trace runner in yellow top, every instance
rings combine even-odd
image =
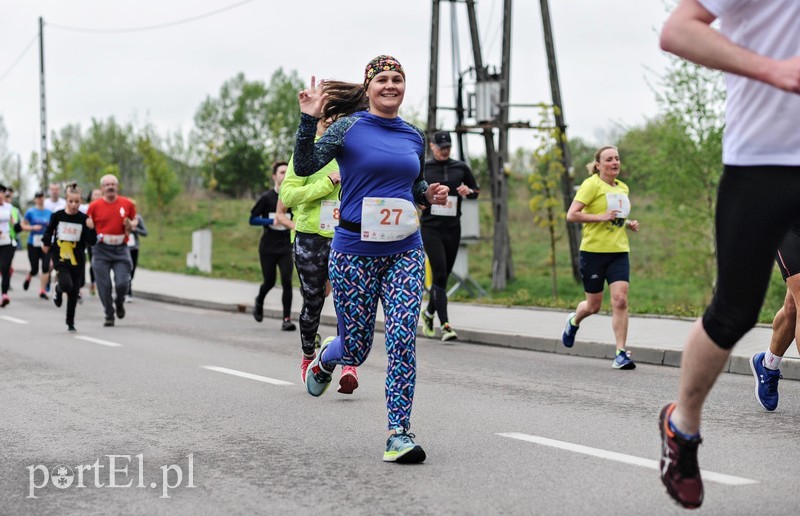
[[[572,347],[581,321],[590,315],[598,313],[602,305],[604,285],[607,281],[611,290],[612,324],[616,342],[616,354],[612,366],[617,369],[634,369],[635,365],[625,347],[628,327],[628,296],[630,269],[629,254],[630,249],[626,230],[639,231],[639,221],[628,219],[631,208],[627,185],[617,179],[620,171],[620,161],[618,150],[612,146],[605,146],[596,151],[593,162],[588,165],[591,176],[582,183],[567,213],[567,221],[584,224],[580,253],[580,270],[587,299],[580,302],[576,310],[568,315],[561,342],[567,347]]]

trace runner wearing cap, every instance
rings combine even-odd
[[[433,206],[423,210],[421,218],[421,233],[425,251],[431,267],[433,278],[428,306],[422,314],[423,334],[428,337],[435,337],[434,316],[437,313],[441,327],[441,341],[455,340],[458,336],[450,324],[448,315],[447,282],[458,254],[461,235],[461,207],[463,198],[476,199],[479,194],[479,188],[469,167],[463,162],[450,158],[452,144],[449,131],[436,131],[433,136],[433,141],[429,145],[434,157],[425,163],[425,179],[430,183],[439,183],[449,187],[450,194],[444,206]]]

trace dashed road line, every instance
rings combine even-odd
[[[537,436],[513,432],[511,433],[497,433],[498,436],[524,441],[587,455],[648,468],[658,470],[660,469],[659,461],[619,453]],[[703,480],[734,486],[757,484],[760,481],[705,470],[701,470]]]
[[[266,377],[249,373],[226,368],[214,366],[199,366],[202,368],[209,370],[258,381],[275,385],[282,386],[294,385],[293,383],[281,380]]]
[[[1,319],[14,323],[19,324],[29,324],[29,322],[25,320],[19,319],[14,317],[6,316],[0,316],[0,320]]]
[[[110,347],[122,347],[122,344],[94,338],[85,336],[76,336],[73,338],[86,341]]]

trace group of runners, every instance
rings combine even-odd
[[[15,252],[22,247],[18,235],[25,230],[29,233],[26,244],[30,267],[22,285],[26,292],[35,278],[39,276],[39,297],[46,300],[51,289],[51,276],[54,271],[55,277],[52,298],[55,305],[61,307],[66,296],[66,323],[68,331],[74,332],[76,306],[82,300],[81,289],[85,285],[86,253],[90,259],[91,294],[97,292],[105,311],[105,326],[114,326],[115,317],[122,319],[125,315],[124,303],[132,301],[131,280],[138,256],[138,236],[148,235],[142,217],[136,213],[135,202],[118,195],[119,183],[114,175],[106,175],[101,180],[100,188],[93,190],[84,202],[78,183],[67,184],[65,196],[61,197],[61,186],[56,183],[49,185],[49,196],[40,191],[34,195],[33,204],[22,217],[7,195],[9,189],[0,185],[0,271],[2,275],[2,308],[10,304],[9,290],[12,271],[11,265]],[[114,273],[113,293],[111,274],[112,269]]]
[[[436,163],[425,162],[425,138],[420,130],[398,117],[405,90],[406,72],[396,59],[382,54],[367,64],[362,85],[315,80],[298,95],[301,114],[293,158],[274,169],[275,189],[253,209],[251,223],[266,226],[265,238],[280,238],[284,249],[291,247],[285,227],[298,232],[293,247],[304,300],[300,318],[301,374],[308,394],[321,397],[331,383],[336,366],[341,366],[340,390],[352,392],[349,382],[371,351],[378,300],[384,306],[388,362],[385,388],[389,435],[383,457],[385,461],[415,463],[427,456],[410,431],[416,367],[415,346],[418,320],[422,316],[424,335],[433,335],[433,316],[438,313],[444,340],[455,334],[449,324],[442,277],[435,278],[428,307],[422,314],[424,250],[449,273],[461,199],[477,195],[478,188],[465,167],[442,163],[450,135],[437,133],[432,144]],[[768,285],[772,262],[776,257],[787,284],[786,302],[775,318],[773,339],[768,350],[751,358],[758,402],[767,410],[776,409],[780,359],[797,334],[800,293],[800,133],[794,126],[800,113],[800,3],[789,0],[754,2],[743,0],[681,0],[661,33],[662,48],[683,58],[726,72],[728,91],[723,157],[724,170],[718,194],[716,222],[718,280],[711,305],[693,327],[683,354],[677,402],[665,405],[658,418],[662,442],[660,475],[669,495],[686,509],[702,505],[704,489],[697,458],[702,405],[736,342],[754,325]],[[612,366],[626,371],[636,367],[626,347],[628,319],[629,250],[627,231],[639,231],[639,222],[632,218],[627,186],[619,180],[620,158],[616,147],[598,148],[590,167],[590,177],[581,185],[567,214],[568,221],[584,225],[580,262],[586,297],[568,317],[561,342],[572,347],[582,320],[599,311],[606,282],[611,290],[612,324],[617,350]],[[321,339],[316,331],[329,280],[338,323],[337,334]],[[447,211],[456,218],[420,228],[416,209],[422,208],[422,221]],[[255,318],[261,319],[264,294],[274,283],[265,270],[265,286],[256,301]],[[289,290],[291,262],[281,272]],[[290,297],[284,294],[284,317],[289,317]],[[718,17],[722,23],[719,31],[710,26]]]

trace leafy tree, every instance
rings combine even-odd
[[[557,229],[564,224],[562,194],[559,189],[564,175],[566,171],[562,162],[562,152],[559,143],[564,136],[559,129],[555,128],[549,130],[537,131],[535,136],[537,145],[533,152],[529,156],[531,172],[528,176],[528,184],[532,194],[529,204],[529,208],[534,214],[534,223],[538,226],[548,230],[549,242],[548,261],[551,273],[551,293],[554,299],[558,299],[557,279],[556,246],[559,237]],[[540,114],[540,126],[552,126],[552,108],[548,106],[541,109]]]
[[[72,179],[82,179],[74,176],[73,163],[79,153],[82,137],[80,126],[77,124],[69,124],[57,131],[51,131],[51,148],[49,152],[49,166],[51,173],[51,179],[55,181],[66,181]]]
[[[138,139],[137,150],[143,161],[146,179],[144,190],[148,205],[155,214],[157,219],[158,235],[159,240],[163,240],[163,217],[168,213],[171,203],[180,192],[180,184],[174,171],[169,165],[164,155],[153,146],[150,137],[145,136]]]
[[[676,273],[703,280],[709,286],[713,285],[715,252],[714,217],[716,206],[716,193],[722,170],[721,158],[725,92],[721,73],[673,57],[661,81],[661,89],[655,93],[662,113],[643,127],[631,130],[620,139],[619,146],[625,169],[643,190],[651,193],[661,214],[656,222],[669,229],[680,228],[680,232],[671,231],[675,239],[662,247],[665,253],[665,265]]]
[[[280,69],[273,74],[268,87],[263,81],[248,81],[242,72],[222,85],[218,98],[206,97],[195,115],[195,129],[192,134],[193,145],[200,150],[203,171],[208,184],[216,183],[216,187],[223,193],[240,196],[250,194],[263,188],[266,183],[271,162],[278,159],[287,159],[293,147],[295,131],[299,122],[299,111],[295,93],[303,86],[295,71],[288,75]]]

